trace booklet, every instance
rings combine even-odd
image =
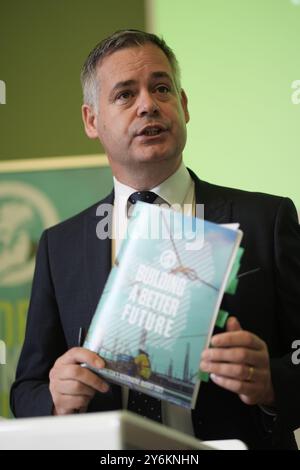
[[[94,370],[107,380],[187,408],[194,408],[200,383],[199,365],[203,349],[208,347],[226,286],[236,278],[239,262],[239,250],[242,234],[240,230],[229,228],[159,206],[137,202],[127,228],[127,236],[124,240],[97,307],[83,347],[96,352],[105,360],[106,368]]]

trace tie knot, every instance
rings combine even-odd
[[[132,193],[128,200],[132,204],[136,204],[137,201],[146,202],[152,204],[155,200],[157,198],[157,194],[153,193],[155,192],[147,191],[139,191]]]

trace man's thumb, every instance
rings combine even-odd
[[[242,328],[237,318],[232,316],[233,317],[229,317],[226,324],[226,331],[230,332],[242,330]]]

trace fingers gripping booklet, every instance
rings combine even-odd
[[[154,205],[137,202],[128,226],[127,237],[123,240],[119,255],[112,269],[97,307],[83,347],[96,352],[105,360],[105,368],[94,370],[109,381],[134,389],[187,408],[194,408],[200,383],[199,365],[202,351],[208,346],[219,311],[222,298],[232,273],[236,275],[238,263],[238,251],[243,232]]]

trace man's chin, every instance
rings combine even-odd
[[[135,161],[139,161],[141,163],[145,162],[146,163],[152,163],[165,161],[174,159],[175,160],[176,160],[176,156],[174,156],[174,153],[169,151],[158,149],[151,148],[147,149],[146,149],[138,155],[136,156]]]

